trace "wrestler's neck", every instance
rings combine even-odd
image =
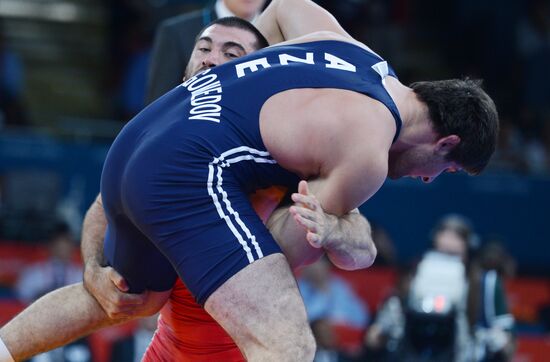
[[[427,105],[419,99],[412,89],[403,85],[396,80],[388,85],[389,90],[394,101],[399,111],[401,117],[402,123],[401,131],[397,140],[392,146],[390,151],[403,151],[416,146],[433,142],[437,135],[433,128],[429,115],[429,111]]]

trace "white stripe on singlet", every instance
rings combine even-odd
[[[242,146],[237,148],[231,149],[223,153],[209,164],[209,172],[207,184],[208,193],[211,196],[219,216],[224,220],[241,245],[247,256],[249,263],[251,263],[255,260],[247,241],[249,239],[259,259],[263,257],[263,253],[254,235],[250,231],[237,212],[233,208],[226,192],[223,188],[223,178],[222,174],[223,168],[231,167],[231,164],[250,160],[259,163],[267,163],[274,164],[277,162],[271,158],[269,152],[265,151],[260,151],[246,146]],[[236,225],[231,218],[235,219]],[[227,158],[234,155],[236,157]]]

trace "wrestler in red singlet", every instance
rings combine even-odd
[[[161,309],[157,330],[143,360],[145,362],[173,361],[190,362],[211,362],[215,361],[234,362],[246,361],[239,349],[232,339],[218,323],[199,305],[180,279],[177,279],[169,299],[165,306]],[[273,187],[265,190],[259,190],[251,196],[251,201],[260,218],[265,222],[283,198],[286,190],[278,187]]]

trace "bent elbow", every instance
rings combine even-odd
[[[374,262],[376,258],[377,254],[377,249],[373,242],[372,243],[372,239],[369,246],[360,256],[359,254],[356,261],[354,264],[353,269],[347,269],[349,270],[353,270],[364,269],[370,267]]]

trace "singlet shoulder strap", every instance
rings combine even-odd
[[[396,141],[400,133],[402,125],[402,120],[399,112],[396,105],[391,96],[387,90],[386,85],[386,77],[391,76],[397,79],[397,77],[394,71],[385,60],[381,60],[381,61],[371,66],[374,71],[380,75],[382,84],[392,104],[388,108],[392,114],[393,117],[396,124],[396,132],[392,142],[393,143]],[[373,51],[372,53],[376,55]]]

